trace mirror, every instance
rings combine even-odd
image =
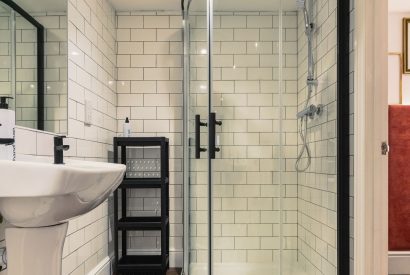
[[[403,67],[403,73],[406,74],[410,74],[410,45],[409,41],[410,37],[409,33],[410,29],[410,18],[404,18],[403,21],[403,54],[404,58]]]
[[[67,134],[67,68],[68,64],[67,53],[67,0],[40,0],[36,1],[28,0],[0,0],[0,96],[12,96],[9,106],[16,111],[16,125],[51,132]]]

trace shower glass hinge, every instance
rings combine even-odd
[[[387,155],[389,153],[390,149],[388,144],[386,143],[388,142],[382,142],[381,147],[381,151],[382,155]]]

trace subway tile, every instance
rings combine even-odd
[[[157,58],[157,66],[160,67],[182,67],[182,57],[179,55],[159,55]]]
[[[247,76],[247,70],[244,68],[223,68],[222,71],[222,79],[227,80],[246,80]]]
[[[144,28],[169,28],[169,24],[170,22],[169,16],[144,16]]]
[[[143,120],[141,119],[153,120],[157,119],[156,110],[156,108],[154,107],[131,107],[131,119],[136,120]]]
[[[273,17],[271,16],[247,16],[247,28],[258,28],[256,29],[265,28],[272,28],[273,26]]]
[[[170,46],[169,42],[144,42],[144,54],[169,54],[170,52]]]
[[[234,40],[237,41],[259,41],[259,30],[257,29],[234,29]]]
[[[117,37],[116,35],[117,41],[130,41],[131,39],[131,33],[130,29],[117,29]],[[135,41],[134,38],[133,41]]]
[[[144,106],[169,106],[170,104],[170,98],[168,94],[145,94],[144,97]]]
[[[158,132],[162,133],[165,132],[169,132],[169,121],[167,120],[145,120],[144,123],[144,131],[147,132]]]
[[[154,29],[138,29],[132,28],[130,31],[131,37],[130,41],[156,41],[157,37],[157,31]]]
[[[143,52],[143,44],[140,42],[118,42],[118,54],[142,54]]]
[[[257,55],[235,55],[234,59],[234,63],[236,67],[243,67],[247,68],[252,67],[259,67],[259,56]]]
[[[246,28],[246,17],[244,16],[222,16],[221,19],[221,28]]]
[[[119,75],[118,79],[119,81],[124,80],[142,80],[143,78],[143,69],[137,68],[118,68],[118,75]]]
[[[119,94],[118,97],[118,106],[131,106],[129,105],[138,106],[143,106],[143,95],[139,94]]]
[[[117,18],[118,22],[117,23],[118,28],[125,28],[129,29],[134,28],[142,28],[143,26],[143,17],[141,16],[118,16]]]
[[[246,54],[247,50],[247,46],[245,42],[221,42],[221,48],[220,53],[223,54]]]
[[[170,78],[170,70],[167,68],[144,68],[144,79],[147,80],[169,80]]]
[[[132,81],[131,84],[131,93],[156,93],[157,87],[157,85],[156,81]]]
[[[132,68],[145,67],[156,67],[157,57],[154,55],[131,55],[131,66]]]
[[[248,249],[246,250],[259,249],[260,247],[260,241],[258,237],[236,237],[235,240],[235,249]]]
[[[157,32],[157,41],[182,41],[182,30],[180,29],[158,29]]]

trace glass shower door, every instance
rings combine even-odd
[[[209,274],[209,257],[210,253],[209,238],[209,202],[208,190],[209,186],[208,175],[208,131],[207,124],[209,109],[209,97],[208,58],[209,54],[207,28],[207,0],[194,0],[191,9],[186,7],[184,18],[184,49],[185,63],[184,68],[185,104],[185,130],[188,137],[185,141],[185,166],[185,184],[184,192],[188,195],[185,200],[185,210],[184,266],[186,274],[196,274],[204,275]]]
[[[280,6],[270,1],[264,1],[266,10],[262,11],[259,6],[256,10],[252,1],[229,3],[223,0],[214,0],[211,15],[211,38],[212,43],[211,62],[212,73],[210,95],[209,140],[212,199],[211,215],[212,227],[212,266],[214,275],[231,274],[258,274],[263,275],[280,274],[281,236],[281,175],[285,162],[282,155],[281,122],[283,109],[282,105],[279,74],[280,68],[279,56]],[[295,234],[295,225],[290,234]]]
[[[281,185],[281,173],[287,162],[282,155],[282,122],[283,114],[280,73],[279,36],[280,5],[272,5],[268,11],[253,11],[252,2],[239,9],[221,0],[195,0],[185,14],[185,53],[186,77],[185,84],[187,109],[189,144],[189,158],[186,166],[189,170],[185,192],[189,195],[186,216],[189,238],[185,238],[187,272],[192,275],[204,274],[281,274],[280,259],[283,240],[288,242],[287,247],[296,256],[296,213],[285,213],[294,224],[287,227],[287,237],[282,240],[282,193],[290,192],[290,188]],[[297,184],[295,179],[291,184]]]
[[[185,264],[188,275],[265,275],[336,274],[337,260],[337,225],[336,108],[336,27],[331,24],[336,12],[336,5],[321,5],[320,1],[306,0],[309,18],[304,19],[304,8],[296,5],[304,2],[260,0],[251,1],[193,0],[185,12],[186,76],[185,83],[189,138],[186,147],[190,153],[186,165],[186,211]],[[303,143],[299,137],[300,130],[305,133],[312,155],[311,164],[305,172],[296,172],[295,163]],[[307,126],[301,127],[296,114],[305,111],[306,102],[322,108],[322,112],[306,116]],[[319,11],[330,9],[329,21],[320,21]],[[317,26],[309,42],[307,35],[311,26]],[[307,74],[314,71],[309,64],[315,64],[316,72],[312,77]],[[305,163],[308,158],[303,154],[301,161]],[[322,30],[330,31],[323,36]]]

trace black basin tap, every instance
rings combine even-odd
[[[63,152],[69,150],[70,146],[68,145],[64,145],[63,143],[63,139],[67,137],[65,136],[55,136],[54,139],[54,164],[64,164],[64,156]]]

